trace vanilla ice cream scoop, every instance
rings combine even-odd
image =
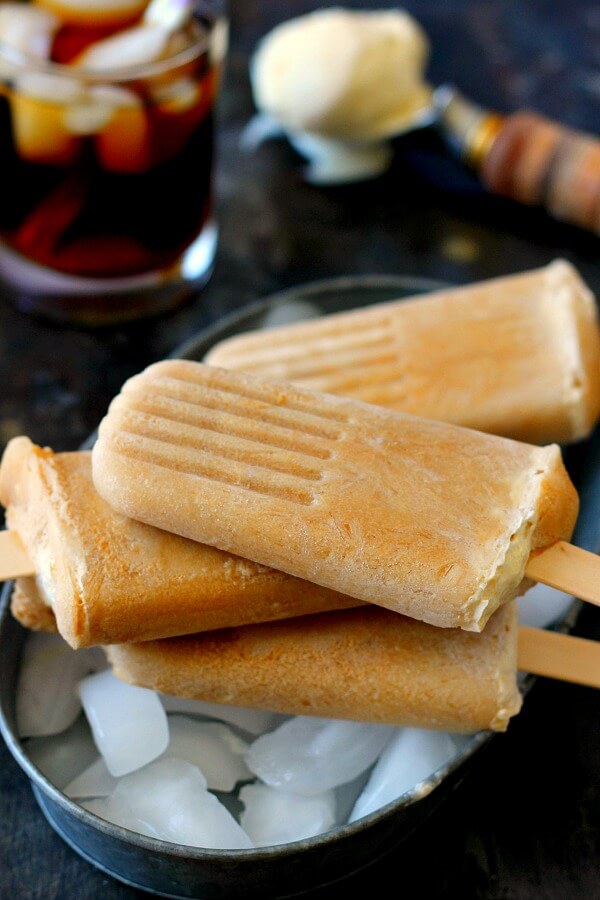
[[[422,78],[430,47],[424,32],[413,18],[401,10],[362,12],[334,8],[319,11],[283,23],[268,34],[259,45],[251,66],[253,92],[258,109],[274,118],[283,128],[292,132],[306,132],[340,140],[369,141],[391,135],[408,120],[414,121],[415,111],[430,104],[430,90]]]
[[[480,108],[447,84],[434,91],[423,79],[429,51],[427,37],[416,21],[401,9],[369,12],[331,8],[306,15],[277,26],[259,45],[250,68],[254,97],[259,113],[244,132],[244,144],[251,148],[270,136],[283,133],[307,160],[306,181],[319,184],[343,183],[376,177],[386,171],[392,159],[389,138],[423,126],[436,125],[452,151],[478,172],[485,187],[490,191],[528,205],[540,205],[558,219],[600,234],[600,144],[596,135],[577,132],[534,113],[522,110],[505,116]]]
[[[429,49],[427,38],[417,22],[402,10],[364,12],[333,8],[318,11],[283,23],[268,34],[259,45],[251,63],[251,77],[255,102],[259,112],[246,130],[243,142],[251,147],[278,133],[286,134],[294,146],[309,162],[305,175],[308,181],[325,184],[340,183],[375,177],[388,169],[392,155],[387,139],[404,130],[429,121],[431,117],[431,88],[422,80]]]

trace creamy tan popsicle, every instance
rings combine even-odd
[[[572,442],[589,435],[600,414],[600,336],[594,298],[574,267],[559,259],[542,269],[322,318],[313,321],[234,337],[220,343],[205,357],[209,364],[302,385],[317,391],[339,394],[379,405],[533,443]]]
[[[12,609],[23,624],[34,629],[53,630],[55,614],[60,634],[75,648],[94,644],[153,639],[355,605],[358,601],[223,552],[136,522],[112,511],[93,488],[90,452],[55,454],[32,444],[26,437],[16,438],[9,443],[0,466],[0,500],[7,508],[7,523],[21,538],[35,567],[36,577],[18,579]]]
[[[126,383],[101,425],[99,440],[92,453],[94,481],[99,492],[117,512],[163,529],[208,544],[340,592],[440,626],[480,631],[496,608],[518,594],[530,552],[571,536],[579,503],[556,446],[540,448],[265,379],[185,361],[168,361],[156,364]]]
[[[480,636],[455,629],[439,629],[379,608],[366,607],[188,637],[106,648],[116,675],[126,681],[179,696],[295,714],[330,717],[469,733],[484,729],[504,731],[510,718],[518,712],[522,703],[516,683],[518,622],[514,603],[496,612]]]
[[[495,613],[481,640],[460,630],[437,629],[372,606],[360,609],[300,617],[279,622],[277,627],[245,626],[181,638],[105,648],[115,663],[120,677],[174,694],[201,698],[206,694],[235,705],[245,699],[252,705],[335,716],[376,718],[376,711],[365,712],[378,670],[384,689],[384,716],[398,716],[398,703],[411,696],[409,686],[414,665],[417,677],[413,708],[421,708],[413,722],[430,728],[433,715],[447,699],[452,706],[443,712],[447,716],[460,717],[459,729],[480,713],[464,713],[464,703],[474,701],[479,710],[486,697],[498,705],[502,696],[514,696],[514,612],[504,615],[507,605]],[[598,642],[524,626],[518,628],[517,668],[531,673],[600,689],[600,648]],[[21,624],[34,630],[57,631],[53,614],[40,597],[33,580],[25,580],[14,588],[10,609]],[[336,672],[347,679],[343,691],[334,683],[330,697],[324,696],[324,687],[329,688],[329,659],[334,661]],[[389,693],[400,664],[406,667],[407,678],[395,700]],[[428,660],[432,667],[430,681],[425,676]],[[495,657],[498,662],[495,680],[491,666]],[[508,710],[500,706],[499,725]],[[421,691],[430,690],[429,704]],[[489,727],[481,719],[475,727]],[[270,682],[270,669],[276,677]]]

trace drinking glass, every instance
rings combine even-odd
[[[37,59],[0,43],[0,275],[4,292],[23,310],[54,318],[96,324],[130,319],[163,311],[182,301],[210,277],[217,243],[212,194],[214,109],[227,42],[227,25],[221,3],[201,1],[184,31],[171,35],[166,57],[139,67],[120,60],[117,68],[91,72],[77,66]],[[70,55],[77,46],[78,29],[71,27],[62,39]]]

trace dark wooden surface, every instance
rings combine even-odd
[[[270,143],[250,157],[239,150],[239,133],[252,111],[247,76],[248,54],[260,35],[280,19],[321,5],[303,0],[238,0],[232,3],[232,46],[221,112],[218,192],[221,241],[216,270],[210,285],[195,302],[165,319],[96,334],[38,323],[0,303],[0,443],[21,432],[58,450],[74,449],[95,426],[124,379],[224,313],[279,288],[322,277],[355,273],[411,274],[462,282],[539,266],[561,254],[574,262],[596,292],[600,292],[600,240],[481,193],[475,182],[445,155],[435,134],[416,135],[398,142],[393,171],[375,183],[328,189],[311,188],[302,183],[299,158],[282,142]],[[557,900],[600,897],[600,692],[547,682],[539,682],[507,735],[497,739],[473,764],[467,781],[421,831],[400,866],[391,858],[346,884],[362,892],[411,898],[453,897],[492,900]],[[428,77],[435,83],[451,80],[480,102],[504,110],[529,105],[579,128],[600,130],[600,11],[594,0],[527,0],[412,0],[406,4],[428,30],[434,48]],[[4,747],[0,750],[0,898],[123,900],[143,895],[114,882],[77,857],[52,831],[39,813],[24,777]],[[600,639],[600,613],[589,608],[581,618],[578,633]],[[323,892],[323,898],[342,894],[338,889]],[[365,1],[354,7],[390,5]]]

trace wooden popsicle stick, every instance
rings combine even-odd
[[[559,541],[547,547],[532,552],[526,567],[525,575],[535,581],[551,586],[595,605],[600,605],[600,556],[563,541]]]
[[[600,641],[595,641],[526,626],[520,626],[518,638],[518,668],[526,672],[595,688],[600,688]]]
[[[0,532],[0,581],[5,581],[18,577],[35,575],[35,568],[28,555],[19,537],[15,532],[4,530]]]

